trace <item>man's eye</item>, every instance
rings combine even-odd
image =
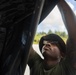
[[[56,45],[59,43],[56,41],[53,42],[50,42],[51,44]]]
[[[46,44],[46,46],[50,46],[50,44]]]
[[[51,42],[51,44],[56,44],[52,42]]]

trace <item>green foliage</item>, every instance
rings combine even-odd
[[[66,42],[66,41],[68,37],[68,35],[64,32],[57,31],[53,32],[50,30],[49,29],[48,33],[44,32],[40,32],[35,35],[34,42],[32,43],[37,44],[38,44],[41,37],[46,35],[49,34],[54,33],[58,35]]]
[[[47,34],[51,34],[52,32],[50,29]]]
[[[38,33],[36,34],[38,35],[46,35],[46,32],[40,32]]]
[[[41,37],[46,35],[46,33],[44,32],[39,32],[41,33],[37,33],[34,38],[34,44],[38,44]]]

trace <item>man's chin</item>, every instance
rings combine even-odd
[[[50,55],[45,52],[43,54],[44,59],[54,60],[58,60],[59,59],[55,56]]]

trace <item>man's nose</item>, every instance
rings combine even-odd
[[[45,44],[46,47],[50,47],[51,45],[51,43],[49,43]]]
[[[44,50],[48,50],[49,47],[52,47],[48,44],[45,44],[43,47]]]
[[[51,45],[52,44],[48,43],[44,45],[44,48],[51,47]]]

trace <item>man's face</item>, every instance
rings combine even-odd
[[[49,60],[56,60],[61,59],[61,56],[60,51],[57,45],[58,45],[58,42],[56,41],[50,41],[52,42],[47,41],[43,41],[44,46],[42,48],[42,53],[44,57],[44,59]]]

